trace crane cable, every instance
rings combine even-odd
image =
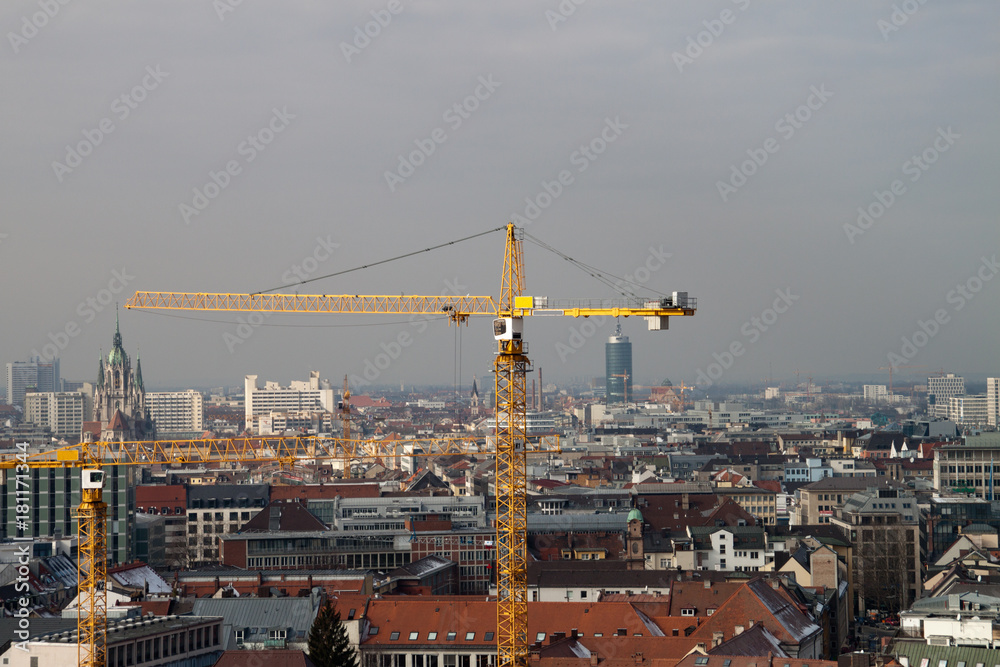
[[[419,250],[414,251],[390,258],[312,278],[304,279],[290,285],[283,285],[251,293],[251,296],[260,295],[275,292],[293,285],[302,285],[313,282],[384,264],[434,250],[453,245],[498,231],[505,231],[507,227],[498,227],[475,234]]]
[[[540,247],[555,254],[587,274],[626,297],[640,299],[640,295],[631,289],[624,287],[626,285],[631,285],[637,288],[648,290],[662,296],[670,296],[667,294],[635,282],[626,278],[617,276],[593,266],[577,260],[535,237],[525,232],[525,237]]]

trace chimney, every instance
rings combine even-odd
[[[688,493],[682,493],[682,502],[681,506],[683,510],[690,510],[690,498]]]
[[[707,589],[711,589],[711,580],[706,579],[704,582],[704,588]]]
[[[634,661],[636,665],[641,665],[643,662],[643,654],[640,652],[638,652],[634,654]]]
[[[578,630],[577,628],[572,628],[570,632],[570,637],[573,639],[577,639],[579,635]]]
[[[597,667],[599,660],[599,653],[593,650],[590,654],[590,667]]]

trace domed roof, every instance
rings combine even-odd
[[[630,523],[634,520],[638,520],[640,522],[644,521],[641,513],[638,509],[632,508],[628,514],[627,518],[627,522]]]

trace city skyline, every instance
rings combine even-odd
[[[98,11],[64,5],[40,27],[32,24],[39,5],[24,0],[10,6],[0,19],[8,36],[2,70],[17,94],[0,101],[5,116],[0,261],[9,286],[0,299],[4,320],[0,359],[60,356],[62,377],[88,381],[114,327],[114,310],[136,290],[393,294],[498,294],[503,245],[499,234],[304,286],[301,281],[394,257],[515,222],[560,252],[659,294],[686,290],[700,306],[693,318],[674,318],[668,332],[646,332],[645,322],[621,321],[633,347],[637,384],[696,382],[701,372],[717,386],[796,376],[879,378],[882,365],[918,366],[911,378],[943,369],[971,379],[995,375],[998,304],[995,160],[1000,144],[996,28],[1000,7],[988,2],[851,6],[758,5],[747,1],[619,7],[578,4],[572,13],[525,1],[497,7],[401,5],[395,14],[379,3],[238,5],[220,14],[211,4],[143,5],[118,9],[112,24]],[[487,317],[457,331],[444,322],[385,317],[253,316],[224,313],[140,313],[120,310],[129,354],[141,357],[151,387],[238,385],[248,373],[286,382],[317,368],[335,383],[346,374],[377,384],[450,384],[460,368],[463,385],[488,373],[494,352]],[[524,324],[530,357],[550,381],[602,376],[603,346],[615,322],[534,317]],[[526,293],[553,298],[612,297],[615,293],[529,241],[525,242]]]

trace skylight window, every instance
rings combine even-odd
[[[708,665],[710,659],[706,656],[700,656],[695,659],[695,665],[704,666],[704,665]]]
[[[429,632],[427,637],[428,641],[435,641],[437,638],[438,633],[436,632]]]
[[[400,632],[398,631],[392,631],[390,635],[390,641],[395,641],[399,639]]]
[[[409,633],[409,637],[407,638],[411,641],[414,641],[418,639],[419,634],[420,633],[415,631]]]
[[[369,635],[375,635],[378,633],[379,627],[380,626],[372,626],[369,630]]]
[[[446,637],[446,641],[453,641],[455,640],[457,636],[457,632],[453,631],[449,631]]]
[[[493,640],[494,638],[494,632],[486,632],[485,635],[484,640],[488,642]],[[981,665],[977,667],[982,667]]]
[[[475,632],[473,631],[469,631],[471,632],[467,632],[465,637],[465,641],[473,641],[475,637]]]
[[[538,632],[536,635],[536,642],[540,642],[544,640],[546,636],[546,632]]]

